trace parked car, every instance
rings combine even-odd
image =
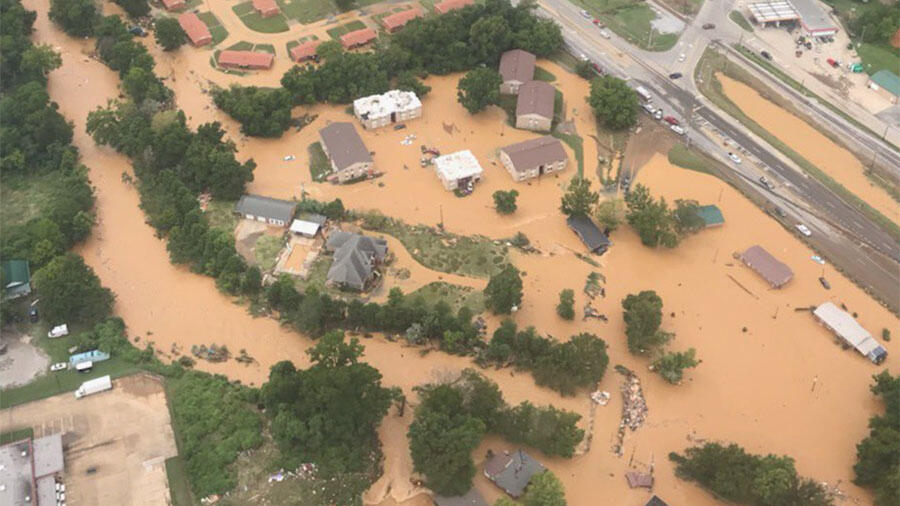
[[[678,125],[670,125],[670,129],[674,132],[679,135],[683,135],[686,133],[685,132],[684,128]]]
[[[683,75],[683,74],[679,72],[675,72],[670,74],[669,73],[669,78],[674,80],[677,79],[681,78]]]
[[[599,19],[595,18],[594,20],[593,18],[593,24],[599,27],[600,28],[604,28],[606,25]]]
[[[803,235],[808,237],[811,236],[811,231],[808,227],[803,224],[797,224],[796,227]]]
[[[827,58],[827,63],[834,68],[836,68],[840,66],[840,63],[836,60],[833,58]]]
[[[759,182],[764,186],[770,190],[773,190],[775,187],[774,183],[771,182],[766,176],[762,176],[759,178]]]
[[[57,362],[59,363],[55,363],[50,366],[50,370],[51,372],[55,372],[59,371],[66,370],[68,366],[68,362]]]
[[[686,58],[686,56],[684,53],[680,53],[682,54],[679,54],[678,59],[679,62],[684,62]]]
[[[54,327],[48,332],[47,336],[52,339],[55,338],[63,337],[69,334],[69,330],[66,324],[62,324]]]
[[[603,38],[610,39],[611,37],[611,36],[610,32],[604,29],[602,31],[601,29],[599,33]]]
[[[771,54],[764,50],[760,53],[762,57],[768,60],[772,60],[772,58]]]
[[[665,122],[671,125],[679,125],[680,123],[675,117],[671,116],[665,116],[663,119]]]
[[[732,152],[729,152],[728,155],[731,160],[735,163],[737,164],[741,164],[741,160],[739,156],[738,156]]]
[[[580,13],[582,16],[588,19],[592,19],[592,16],[585,10],[581,10]]]
[[[655,107],[650,103],[646,103],[642,105],[642,107],[647,113],[651,114],[651,115],[655,113],[656,111]]]
[[[715,29],[716,25],[712,23],[706,23],[702,25],[702,28],[706,30]]]
[[[662,109],[658,109],[658,111],[657,109],[653,115],[656,120],[660,120],[663,118],[664,112]]]
[[[393,127],[394,130],[398,130],[405,129],[406,127],[406,125],[401,123],[402,124],[398,124]]]
[[[592,63],[592,66],[595,71],[600,75],[604,75],[605,73],[601,66],[597,63]]]
[[[826,290],[830,290],[831,286],[827,279],[823,277],[818,277],[820,283]]]

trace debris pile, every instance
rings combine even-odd
[[[602,406],[606,406],[611,398],[610,393],[605,391],[598,390],[591,393],[591,398],[593,402]]]
[[[608,320],[607,315],[600,313],[589,304],[591,303],[586,303],[583,310],[583,321],[589,318],[595,318],[607,322]]]
[[[639,378],[633,372],[622,366],[616,366],[616,371],[625,376],[625,382],[621,385],[621,390],[623,397],[622,417],[617,434],[615,443],[612,448],[613,452],[619,456],[622,456],[622,449],[626,428],[635,431],[644,423],[648,410],[642,391]]]
[[[193,345],[191,349],[192,354],[198,358],[204,360],[211,362],[222,362],[227,361],[230,357],[230,353],[226,345],[219,346],[212,344],[208,347],[205,345]]]
[[[234,359],[240,363],[244,363],[248,365],[254,363],[255,359],[249,355],[245,349],[241,349],[238,356]]]
[[[597,296],[605,297],[605,288],[601,286],[601,282],[605,282],[605,278],[600,272],[592,271],[587,278],[584,289],[584,293],[593,300]]]

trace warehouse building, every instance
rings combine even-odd
[[[353,103],[354,113],[366,129],[373,129],[416,118],[422,115],[422,103],[413,91],[391,90],[381,95],[373,95],[357,99]]]
[[[36,439],[28,438],[0,446],[0,504],[17,506],[32,504],[38,506],[56,506],[59,502],[57,479],[64,469],[64,461],[61,434],[57,433]]]

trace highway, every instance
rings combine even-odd
[[[613,34],[611,39],[604,39],[591,21],[580,14],[580,8],[564,0],[542,0],[539,4],[543,14],[556,20],[561,26],[566,47],[577,57],[591,59],[612,74],[627,80],[634,86],[642,85],[652,93],[654,105],[681,119],[688,126],[686,135],[693,148],[701,150],[733,169],[734,182],[744,181],[743,189],[756,192],[787,216],[781,220],[788,228],[797,223],[805,223],[814,233],[806,239],[824,257],[840,268],[850,277],[896,312],[900,311],[900,244],[879,226],[816,180],[808,176],[774,148],[748,131],[742,125],[702,97],[693,80],[693,70],[707,45],[714,42],[700,26],[704,10],[720,9],[727,14],[731,7],[716,0],[708,0],[695,21],[687,26],[678,44],[666,53],[653,53],[636,48]],[[764,174],[779,186],[771,192],[755,181]],[[728,160],[727,151],[738,151],[745,162],[739,165]],[[668,73],[680,71],[685,77],[674,81],[668,78]],[[722,136],[741,148],[722,146]],[[678,61],[679,54],[685,54],[684,61]]]

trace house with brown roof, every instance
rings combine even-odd
[[[296,62],[300,62],[316,58],[318,46],[323,42],[319,40],[311,40],[290,49],[289,54],[291,59]]]
[[[178,19],[179,24],[194,46],[202,46],[212,42],[212,37],[209,29],[203,21],[193,12],[188,12],[180,15]]]
[[[755,271],[769,283],[772,288],[780,288],[791,280],[793,276],[792,270],[785,264],[779,261],[759,245],[754,245],[741,254],[741,260],[749,267]]]
[[[420,8],[415,7],[386,16],[380,20],[384,27],[389,33],[393,33],[403,27],[411,20],[422,17],[423,14]]]
[[[451,11],[463,8],[467,6],[474,5],[474,0],[445,0],[434,5],[434,9],[436,13],[440,14],[444,14]]]
[[[322,147],[331,163],[332,169],[338,181],[342,183],[364,177],[373,171],[373,158],[353,125],[348,122],[335,122],[319,130]]]
[[[516,113],[516,128],[535,131],[550,131],[553,119],[556,90],[552,85],[542,81],[529,81],[520,86],[517,98]]]
[[[166,10],[171,11],[180,9],[184,8],[186,4],[185,0],[161,0]]]
[[[500,92],[504,94],[510,94],[514,95],[518,94],[520,87],[525,83],[533,80],[535,63],[536,57],[530,53],[520,49],[513,49],[502,54],[499,67],[499,72],[502,76],[503,82],[500,87]]]
[[[499,159],[515,181],[521,181],[562,170],[566,167],[568,158],[560,140],[548,135],[506,146],[500,149]]]
[[[278,6],[274,0],[252,0],[252,5],[255,11],[260,14],[261,17],[266,18],[271,17],[277,15],[280,11]]]
[[[371,28],[365,28],[357,30],[345,34],[341,37],[340,41],[343,47],[347,50],[362,46],[371,42],[377,38],[377,34],[375,30]]]
[[[272,67],[274,60],[274,55],[266,52],[243,51],[235,50],[224,50],[219,53],[217,60],[218,65],[225,68],[242,69],[251,69],[255,70],[262,69],[268,69]]]

